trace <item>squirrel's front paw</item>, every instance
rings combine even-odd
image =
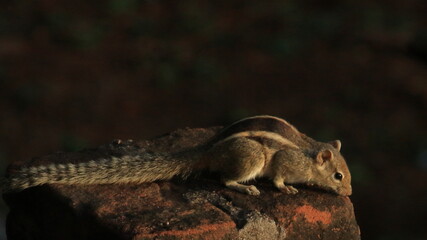
[[[298,193],[298,190],[292,186],[285,186],[287,185],[280,187],[279,190],[284,193],[287,194],[294,194]]]

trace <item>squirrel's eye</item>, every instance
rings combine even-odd
[[[343,176],[341,173],[337,172],[336,174],[335,172],[334,178],[338,180],[342,180]]]

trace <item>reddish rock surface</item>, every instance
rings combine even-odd
[[[19,193],[7,194],[3,196],[10,208],[7,223],[7,232],[9,240],[22,239],[347,239],[360,239],[360,232],[354,214],[353,206],[349,198],[335,195],[311,189],[301,189],[299,194],[290,196],[277,192],[269,181],[259,180],[256,184],[262,193],[259,197],[249,196],[224,188],[212,174],[201,174],[185,181],[178,179],[166,182],[147,183],[138,185],[100,185],[84,186],[50,185],[28,189]],[[9,174],[22,165],[37,165],[49,162],[77,162],[111,156],[119,156],[125,153],[136,153],[143,148],[155,151],[176,151],[199,144],[205,141],[216,132],[218,128],[209,129],[182,129],[149,141],[114,143],[94,149],[71,153],[57,153],[35,159],[29,163],[23,163],[9,167]]]

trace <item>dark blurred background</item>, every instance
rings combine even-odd
[[[285,118],[306,134],[322,141],[342,139],[343,150],[352,171],[354,193],[352,199],[363,239],[427,239],[427,5],[424,0],[334,1],[216,1],[212,0],[162,1],[157,0],[57,1],[46,0],[34,1],[15,0],[0,2],[0,163],[3,170],[9,162],[26,160],[56,151],[74,151],[107,143],[114,139],[146,139],[183,127],[203,127],[226,124],[243,117],[258,114],[269,114]]]

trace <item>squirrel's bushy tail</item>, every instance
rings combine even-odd
[[[66,164],[53,164],[23,168],[9,177],[0,180],[0,187],[3,192],[18,191],[31,187],[50,183],[71,184],[79,184],[83,185],[96,184],[125,183],[134,183],[151,182],[157,180],[168,180],[175,176],[179,176],[184,178],[191,174],[198,161],[195,157],[198,154],[180,154],[176,155],[153,153],[145,153],[139,155],[131,156],[113,157],[109,159],[104,159],[74,164],[70,163]]]

